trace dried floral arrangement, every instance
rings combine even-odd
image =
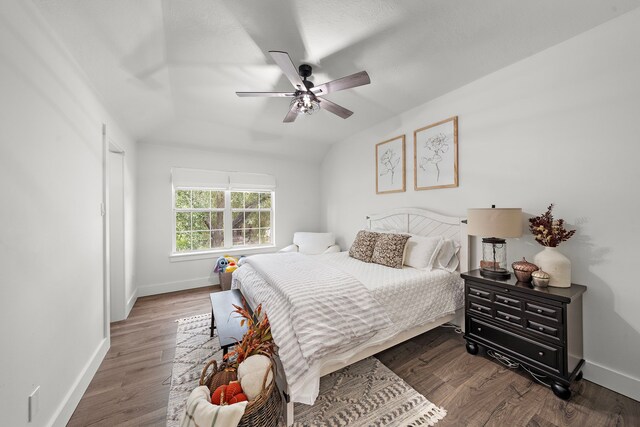
[[[536,241],[542,245],[548,247],[556,247],[562,242],[567,240],[573,236],[576,230],[567,230],[564,226],[564,219],[553,219],[552,211],[554,204],[551,204],[544,214],[529,219],[530,224],[529,229],[534,236]]]
[[[252,315],[246,306],[241,307],[234,304],[234,313],[242,317],[241,326],[247,325],[248,329],[242,339],[238,341],[234,349],[224,356],[224,360],[228,362],[231,366],[237,367],[240,363],[250,356],[259,354],[271,357],[275,351],[275,346],[271,332],[270,324],[266,313],[262,313],[262,306],[260,303]]]

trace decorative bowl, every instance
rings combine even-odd
[[[542,270],[537,270],[539,271],[532,272],[531,275],[533,283],[534,286],[539,287],[547,287],[549,284],[550,279],[550,275]]]
[[[529,262],[523,257],[522,261],[518,261],[511,264],[515,275],[519,282],[523,282],[527,283],[531,281],[532,277],[532,273],[540,269],[534,264]]]

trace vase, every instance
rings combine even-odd
[[[549,274],[550,278],[548,286],[566,288],[571,286],[571,261],[555,247],[546,247],[534,256],[534,263],[543,271]]]

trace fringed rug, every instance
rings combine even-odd
[[[321,378],[319,396],[313,406],[295,404],[295,426],[433,426],[446,415],[446,411],[430,402],[375,358],[371,357]],[[167,417],[167,427],[178,426],[184,403],[192,390],[197,387],[202,369],[211,358],[222,361],[222,353],[216,336],[210,338],[210,314],[178,320],[177,343],[172,375]]]

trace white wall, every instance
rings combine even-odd
[[[221,150],[204,151],[149,144],[139,144],[138,161],[138,205],[136,277],[140,296],[202,286],[217,282],[217,277],[211,275],[215,260],[220,255],[212,255],[205,259],[171,262],[169,258],[172,247],[171,167],[180,167],[215,170],[266,173],[276,176],[275,214],[276,220],[276,246],[281,247],[291,244],[294,231],[318,231],[320,227],[320,165],[315,163],[239,153],[230,149],[225,152]]]
[[[4,0],[0,4],[0,183],[0,278],[0,338],[3,344],[0,354],[0,424],[10,426],[27,426],[27,396],[40,384],[39,412],[30,426],[65,425],[110,344],[103,336],[103,223],[99,208],[103,199],[102,180],[102,123],[106,123],[113,139],[128,150],[127,179],[130,190],[134,190],[132,169],[135,161],[135,146],[119,129],[101,106],[75,65],[44,24],[30,2],[19,0]]]
[[[337,233],[343,246],[350,245],[366,214],[404,206],[422,207],[448,214],[464,216],[467,208],[488,206],[521,207],[529,215],[542,213],[551,201],[557,204],[556,214],[578,229],[576,236],[560,248],[573,261],[573,281],[589,286],[584,301],[585,377],[640,400],[640,295],[636,279],[640,223],[635,216],[640,210],[638,158],[640,154],[640,58],[638,51],[640,36],[640,9],[545,51],[488,76],[334,145],[322,163],[323,221],[326,229]],[[413,130],[454,115],[459,115],[459,188],[422,191],[413,191]],[[374,144],[401,134],[407,134],[407,192],[383,195],[375,195]],[[540,248],[528,236],[509,242],[509,262],[523,256],[532,257]]]

